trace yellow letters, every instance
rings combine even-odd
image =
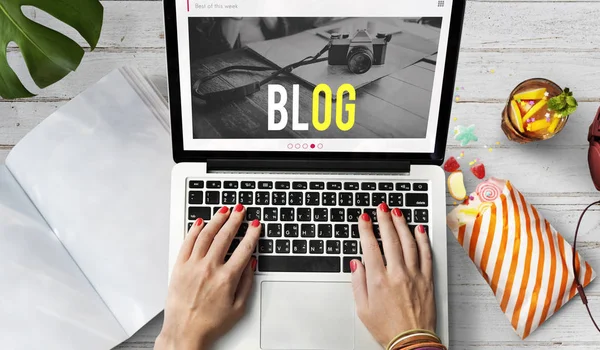
[[[350,101],[355,101],[356,97],[356,92],[352,85],[348,84],[344,84],[340,86],[337,92],[336,111],[336,124],[338,128],[342,131],[347,131],[351,129],[354,125],[355,119],[355,104],[348,103],[346,106],[346,110],[348,113],[348,119],[346,123],[343,122],[342,109],[344,95],[347,91]]]
[[[312,119],[314,128],[319,131],[324,131],[328,129],[331,123],[331,118],[332,96],[332,92],[329,86],[325,84],[318,84],[313,92],[313,115]],[[323,123],[320,122],[319,117],[320,93],[324,91],[325,97],[325,117]]]

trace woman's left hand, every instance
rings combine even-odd
[[[162,331],[157,339],[155,349],[160,350],[174,349],[181,350],[204,350],[225,333],[243,316],[247,300],[251,292],[256,261],[252,256],[261,231],[261,226],[258,220],[251,222],[247,232],[236,249],[227,262],[224,261],[228,250],[245,216],[245,208],[239,203],[230,213],[229,207],[224,207],[216,213],[207,225],[199,218],[191,228],[183,244],[172,274],[165,310],[165,317]]]

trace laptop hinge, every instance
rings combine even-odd
[[[326,159],[306,159],[308,160],[297,159],[293,160],[285,159],[207,159],[207,169],[209,172],[224,171],[240,171],[257,172],[274,171],[278,172],[285,171],[337,172],[396,173],[410,173],[410,161],[405,161],[348,159],[344,160]]]

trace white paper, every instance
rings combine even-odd
[[[112,73],[71,101],[29,133],[9,154],[6,164],[69,253],[126,332],[130,336],[163,309],[167,290],[170,172],[173,165],[170,136],[167,130],[132,87],[124,69]],[[168,112],[163,104],[163,114]]]
[[[9,350],[30,350],[35,349],[56,350],[75,349],[104,350],[114,347],[128,337],[113,315],[93,288],[16,181],[5,166],[0,166],[0,330],[1,349]]]

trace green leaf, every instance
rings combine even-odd
[[[43,26],[27,18],[22,12],[21,6],[32,6],[44,11],[77,30],[90,46],[92,50],[97,46],[102,26],[103,14],[103,7],[98,0],[0,0],[0,96],[7,99],[34,96],[22,84],[18,77],[8,64],[6,47],[11,42],[15,42],[20,49],[31,76],[38,87],[44,88],[60,80],[78,67],[85,51],[75,42],[66,36],[49,28]]]
[[[569,95],[566,99],[567,104],[572,107],[577,107],[578,105],[578,104],[574,97],[570,96]]]
[[[563,112],[562,114],[566,116],[573,114],[577,109],[577,107],[575,106],[567,106]]]
[[[549,109],[554,111],[558,111],[565,107],[566,105],[566,101],[564,97],[565,96],[559,95],[548,100],[548,107]]]

